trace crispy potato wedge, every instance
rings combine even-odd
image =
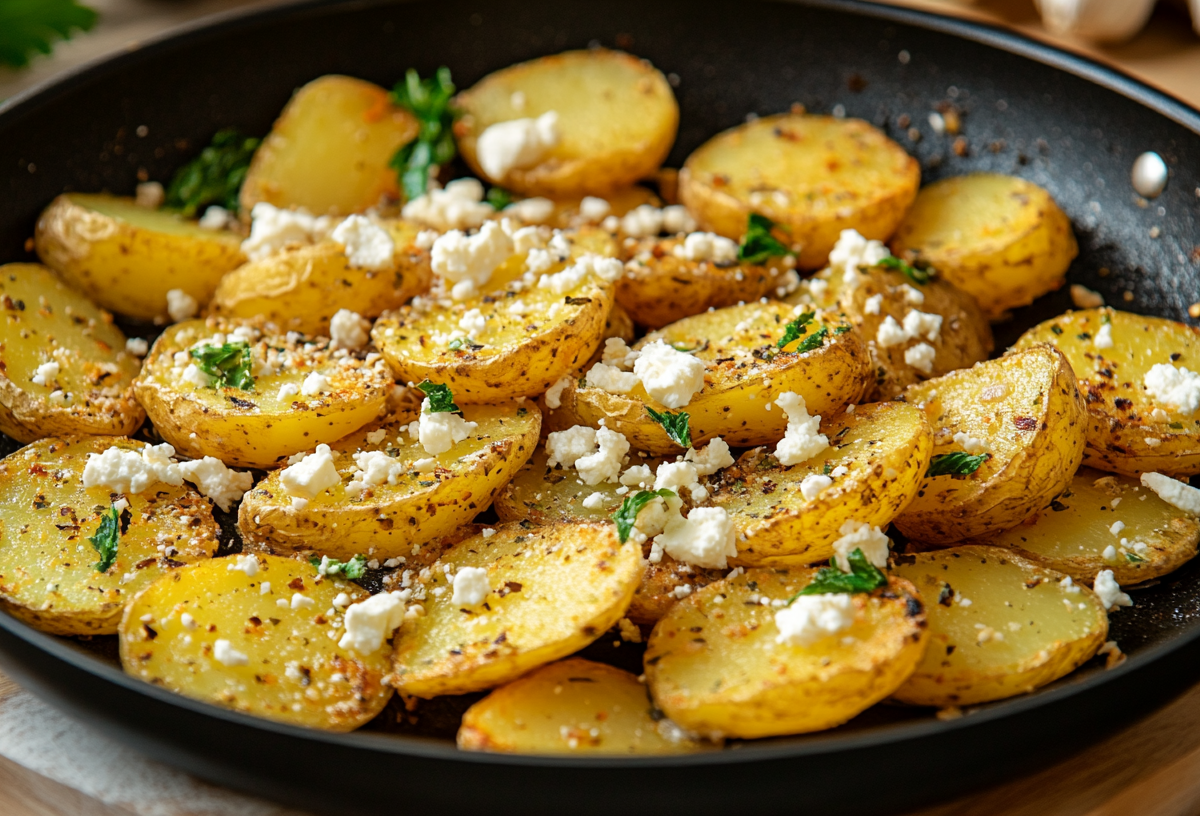
[[[678,107],[666,78],[648,62],[623,53],[601,49],[588,49],[539,58],[494,72],[455,98],[462,115],[453,128],[461,154],[473,171],[490,182],[526,195],[557,197],[602,195],[653,175],[671,149],[678,125]],[[490,127],[501,122],[537,117],[552,111],[557,113],[558,143],[532,164],[513,168],[499,179],[488,174],[477,150],[479,137]]]
[[[138,451],[146,443],[115,437],[44,438],[0,460],[0,503],[5,509],[0,531],[0,608],[36,628],[57,635],[115,635],[124,608],[139,591],[182,565],[211,558],[217,551],[219,530],[208,501],[189,487],[159,483],[141,493],[123,495],[129,506],[120,515],[122,527],[115,562],[103,573],[97,571],[98,552],[89,541],[115,501],[123,497],[103,487],[83,488],[83,471],[90,453],[100,454],[111,446]]]
[[[379,559],[410,555],[412,547],[448,535],[489,506],[494,495],[517,472],[537,446],[541,415],[533,404],[464,405],[463,418],[478,425],[469,436],[444,453],[431,457],[405,427],[419,417],[412,412],[371,424],[330,445],[341,482],[313,498],[302,507],[295,507],[280,480],[280,471],[273,471],[243,498],[239,514],[239,528],[245,540],[279,551],[315,551],[344,561],[365,550],[368,541]],[[361,472],[354,458],[356,452],[382,451],[404,469],[380,485],[366,486],[354,479]],[[417,469],[416,462],[435,459],[433,470]]]
[[[1109,627],[1106,610],[1087,587],[1061,585],[1063,576],[999,548],[968,545],[939,551],[896,557],[895,574],[912,582],[928,604],[929,647],[913,675],[892,695],[896,700],[911,704],[943,707],[976,704],[1029,692],[1073,671],[1093,656],[1105,641]]]
[[[1146,376],[1157,363],[1200,372],[1200,330],[1175,321],[1102,308],[1071,312],[1044,322],[1024,333],[1015,345],[1019,348],[1038,343],[1049,343],[1064,353],[1078,378],[1079,387],[1085,394],[1088,414],[1085,464],[1105,470],[1134,475],[1151,470],[1174,476],[1188,476],[1200,473],[1200,414],[1154,398],[1145,386]],[[1096,335],[1104,330],[1112,342],[1112,347],[1096,347]]]
[[[420,230],[415,224],[397,220],[379,222],[395,243],[392,268],[376,270],[355,267],[350,264],[342,245],[330,239],[308,246],[294,245],[263,259],[247,263],[223,277],[210,305],[209,313],[234,318],[262,317],[287,330],[316,335],[328,335],[331,317],[343,307],[370,319],[402,305],[414,296],[428,290],[432,279],[428,249],[418,248],[414,242]]]
[[[909,581],[890,576],[888,587],[853,595],[855,623],[838,636],[824,638],[806,647],[776,642],[779,634],[774,618],[777,607],[760,603],[763,598],[785,601],[813,580],[815,568],[755,569],[711,585],[677,603],[654,628],[645,656],[646,677],[655,702],[675,723],[702,736],[752,738],[817,731],[837,726],[894,692],[907,679],[924,654],[927,637],[924,605]]]
[[[146,415],[134,398],[132,384],[140,366],[138,359],[125,351],[126,338],[108,315],[44,267],[35,264],[9,264],[0,266],[0,431],[25,444],[43,437],[91,434],[120,436],[134,433]],[[57,365],[57,370],[44,368],[49,364]]]
[[[492,692],[465,712],[457,738],[459,747],[466,750],[529,754],[608,755],[647,755],[687,753],[715,746],[683,735],[670,723],[656,718],[645,686],[632,674],[608,665],[578,658],[570,658],[541,668]]]
[[[712,479],[715,489],[708,503],[724,508],[739,528],[737,564],[787,566],[811,564],[830,558],[841,527],[851,520],[883,528],[913,500],[928,466],[934,442],[929,425],[920,409],[900,403],[859,404],[852,413],[839,413],[822,422],[820,431],[830,439],[830,448],[803,463],[785,468],[765,447],[752,450]],[[813,474],[830,476],[832,484],[813,498],[806,499],[800,489],[804,478]]]
[[[935,544],[946,544],[1011,528],[1045,506],[1068,486],[1082,459],[1086,426],[1085,406],[1067,359],[1051,346],[1037,345],[907,388],[904,399],[923,408],[934,432],[934,464],[944,455],[965,453],[970,439],[983,444],[987,458],[970,475],[940,475],[923,479],[917,496],[895,520],[895,525],[910,539]]]
[[[339,439],[377,418],[395,384],[384,361],[377,358],[370,364],[350,356],[340,357],[331,352],[329,339],[265,334],[244,322],[214,318],[188,321],[171,326],[157,339],[135,383],[135,392],[161,436],[182,453],[193,458],[213,456],[232,466],[272,468],[280,458]],[[185,378],[191,349],[235,339],[239,329],[255,339],[249,343],[255,374],[253,390],[205,385]],[[317,393],[303,395],[304,385],[315,373]]]
[[[629,312],[637,324],[655,329],[713,308],[722,308],[755,301],[762,297],[775,294],[784,287],[791,266],[781,258],[772,258],[767,264],[750,264],[734,262],[722,264],[704,260],[690,260],[683,256],[684,237],[642,239],[624,248],[627,273],[617,282],[616,300]]]
[[[837,332],[842,323],[821,317],[808,325],[806,338],[823,330],[827,333],[821,347],[805,354],[779,350],[776,345],[783,337],[786,324],[795,317],[792,307],[779,303],[751,303],[689,317],[645,336],[634,348],[659,339],[683,349],[699,349],[693,353],[708,366],[705,385],[686,407],[694,447],[720,435],[732,448],[772,443],[783,437],[788,422],[785,413],[773,404],[781,393],[792,391],[804,397],[809,414],[827,416],[861,397],[871,373],[866,348],[853,332]],[[547,430],[560,430],[578,425],[597,427],[603,418],[608,428],[623,433],[634,448],[653,454],[676,454],[682,450],[646,410],[667,411],[663,405],[649,396],[640,382],[627,394],[616,394],[572,380],[562,391],[559,408],[548,412]]]
[[[624,615],[641,576],[642,558],[639,548],[619,543],[613,525],[589,523],[563,523],[544,526],[505,524],[494,529],[494,534],[474,536],[447,550],[431,571],[417,580],[415,598],[424,596],[425,614],[407,621],[395,638],[391,683],[402,693],[422,698],[489,689],[514,679],[537,667],[573,653],[601,636]],[[481,604],[468,608],[454,602],[452,584],[444,568],[457,572],[469,567],[486,570],[491,590]]]
[[[1045,567],[1071,576],[1077,581],[1091,585],[1101,570],[1112,569],[1116,581],[1123,585],[1140,583],[1173,572],[1196,555],[1200,537],[1200,520],[1163,501],[1156,493],[1143,487],[1132,477],[1109,474],[1085,467],[1077,472],[1068,488],[1047,507],[1036,512],[1019,525],[979,542],[1006,548],[1020,556]],[[1112,558],[1103,557],[1110,546]]]
[[[247,217],[256,203],[265,202],[284,209],[304,208],[316,215],[345,215],[363,211],[399,196],[396,171],[388,164],[398,149],[417,137],[420,124],[410,112],[392,105],[387,90],[361,79],[329,74],[307,83],[294,94],[255,154],[240,192],[239,201],[243,217]]]
[[[679,197],[703,228],[736,240],[744,235],[750,213],[762,214],[787,230],[798,249],[798,266],[804,270],[823,267],[842,229],[854,229],[868,238],[883,240],[892,234],[917,194],[920,177],[919,163],[880,131],[862,120],[790,113],[759,118],[715,136],[690,155],[679,174]]]
[[[500,265],[477,295],[448,308],[436,305],[410,305],[384,315],[376,323],[371,335],[400,381],[419,382],[427,379],[450,386],[458,404],[489,403],[539,395],[590,357],[600,345],[605,323],[613,303],[613,284],[591,270],[567,292],[522,283],[527,256],[518,253]],[[616,247],[610,236],[596,229],[571,235],[572,259],[553,263],[542,276],[557,274],[584,254],[614,256]],[[487,327],[451,346],[450,335],[459,330],[464,314],[477,308]]]
[[[1000,319],[1008,310],[1031,303],[1036,298],[1063,285],[1066,270],[1079,251],[1069,220],[1046,190],[1024,179],[985,172],[939,180],[923,188],[890,242],[895,255],[932,264],[944,278],[976,298],[990,320]]]
[[[935,278],[924,284],[913,284],[902,273],[877,267],[862,270],[854,288],[842,286],[838,294],[837,311],[843,313],[868,344],[874,366],[874,385],[865,398],[872,401],[896,398],[908,386],[931,377],[938,377],[987,359],[994,346],[991,328],[974,298],[946,281]],[[903,328],[908,315],[914,311],[943,318],[936,333],[924,332],[898,341],[881,328],[889,317]],[[931,360],[923,361],[912,350],[921,343],[931,346],[935,353]]]
[[[141,320],[164,320],[168,317],[167,294],[169,290],[181,289],[202,305],[209,301],[223,275],[246,261],[239,236],[231,232],[207,229],[172,212],[138,206],[132,199],[99,194],[68,193],[58,196],[40,216],[35,231],[34,245],[40,260],[103,308]]]
[[[369,593],[354,584],[321,578],[310,564],[290,558],[256,554],[241,557],[255,562],[248,568],[229,557],[175,571],[150,585],[129,606],[119,629],[121,660],[127,674],[199,700],[268,719],[333,731],[351,731],[373,718],[386,704],[393,690],[382,682],[388,667],[387,647],[365,656],[338,643],[344,618],[334,599],[344,593],[351,604],[366,599]]]

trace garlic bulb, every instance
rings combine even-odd
[[[1119,42],[1130,39],[1144,27],[1155,5],[1156,0],[1035,0],[1047,29],[1058,35],[1069,36],[1100,42]],[[1190,0],[1194,17],[1200,16],[1200,0]]]

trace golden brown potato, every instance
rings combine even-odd
[[[643,755],[686,753],[714,746],[687,737],[674,724],[656,717],[645,688],[633,674],[611,666],[577,658],[570,658],[541,668],[498,689],[466,711],[457,737],[459,747],[466,750],[529,754],[604,755]]]
[[[45,438],[0,460],[0,506],[5,507],[0,532],[0,608],[38,629],[58,635],[97,635],[116,634],[123,610],[133,597],[161,576],[174,573],[177,567],[211,558],[217,552],[219,532],[208,501],[189,487],[158,483],[140,493],[117,494],[106,487],[83,488],[83,472],[90,454],[99,454],[111,447],[137,451],[146,447],[145,443],[114,437]],[[104,572],[97,571],[102,558],[89,539],[100,536],[100,524],[122,498],[129,506],[117,510],[119,534],[115,560]]]
[[[323,578],[308,562],[268,555],[246,555],[217,559],[180,570],[153,583],[137,596],[122,620],[119,638],[122,664],[128,674],[195,699],[272,720],[333,731],[349,731],[371,720],[384,708],[393,690],[382,682],[389,664],[386,646],[367,656],[340,644],[346,605],[366,600],[368,593],[357,585]]]
[[[821,423],[821,432],[828,437],[831,447],[802,463],[788,467],[781,465],[768,448],[758,448],[743,455],[734,466],[713,477],[715,488],[709,503],[724,508],[736,524],[739,534],[737,563],[748,565],[804,565],[826,560],[832,556],[834,542],[845,534],[844,525],[854,522],[883,528],[913,500],[928,466],[933,443],[929,424],[918,408],[900,403],[858,405],[852,413],[838,413]],[[801,487],[806,477],[824,475],[832,480],[830,485],[811,498],[806,498]]]
[[[35,247],[40,259],[103,308],[141,320],[165,320],[168,316],[168,291],[180,289],[202,306],[210,300],[224,274],[245,262],[240,237],[231,232],[207,229],[172,212],[138,206],[132,199],[99,194],[68,193],[58,196],[40,216],[35,231]]]
[[[929,471],[944,475],[926,475],[913,502],[894,520],[897,527],[910,539],[935,544],[946,544],[1011,528],[1047,505],[1068,486],[1082,459],[1086,426],[1086,409],[1067,358],[1050,346],[1037,345],[907,388],[905,400],[923,409],[934,431],[934,454]]]
[[[265,202],[284,209],[303,208],[316,215],[346,215],[363,211],[399,196],[396,171],[388,165],[397,150],[417,137],[420,124],[410,112],[392,105],[386,90],[365,80],[330,74],[309,82],[295,93],[254,156],[240,192],[240,206],[244,217],[248,217],[256,203]]]
[[[1083,467],[1075,475],[1069,487],[1050,503],[1015,527],[979,542],[1003,547],[1042,566],[1063,573],[1090,586],[1100,570],[1110,569],[1120,585],[1139,583],[1170,573],[1195,556],[1200,539],[1200,520],[1163,501],[1154,491],[1141,487],[1136,479]]]
[[[1048,342],[1064,353],[1078,378],[1079,388],[1085,393],[1088,415],[1084,463],[1100,469],[1135,475],[1149,470],[1175,476],[1200,474],[1200,415],[1188,405],[1178,405],[1167,397],[1172,381],[1189,377],[1181,371],[1200,372],[1200,331],[1183,323],[1103,308],[1073,312],[1048,320],[1024,333],[1016,347]],[[1149,389],[1149,385],[1155,385],[1159,395]]]
[[[895,255],[930,264],[947,280],[975,297],[986,315],[993,320],[1001,318],[1008,310],[1031,303],[1034,299],[1061,286],[1070,263],[1079,252],[1069,220],[1046,190],[1026,180],[987,172],[939,180],[923,188],[890,242]]]
[[[680,198],[704,228],[738,241],[746,231],[749,214],[765,215],[790,234],[791,241],[798,249],[798,266],[806,270],[823,266],[842,229],[854,229],[868,238],[883,240],[891,235],[916,195],[921,173],[917,161],[881,132],[862,120],[799,114],[783,114],[759,118],[715,136],[689,156],[678,176]]]
[[[0,268],[0,431],[21,442],[31,442],[41,437],[79,434],[128,435],[137,430],[146,415],[134,399],[132,385],[140,366],[136,356],[126,351],[126,337],[113,323],[112,316],[93,305],[87,298],[70,288],[47,269],[37,264],[6,264]]]
[[[894,572],[915,585],[928,605],[929,647],[913,675],[892,695],[896,700],[911,704],[943,707],[976,704],[1029,692],[1067,674],[1091,658],[1106,640],[1108,625],[1106,611],[1087,587],[1062,585],[1063,576],[1034,564],[1002,548],[963,546],[939,551],[898,557]]]
[[[556,198],[606,194],[653,175],[671,148],[678,124],[678,107],[666,78],[647,62],[624,53],[590,48],[541,58],[496,71],[456,97],[455,103],[463,113],[453,128],[461,154],[473,171],[490,182],[523,194]],[[492,160],[495,151],[480,150],[481,137],[494,125],[521,119],[535,119],[551,112],[557,115],[557,143],[533,156],[514,162]]]
[[[589,523],[561,523],[544,526],[505,524],[471,537],[443,553],[438,564],[417,579],[414,597],[423,599],[426,614],[407,620],[395,639],[391,684],[404,694],[425,698],[446,694],[458,694],[495,687],[585,647],[610,628],[624,615],[641,575],[642,553],[633,545],[619,543],[613,525]],[[475,597],[461,597],[453,585],[461,581],[468,586],[479,580],[486,581],[486,591]]]
[[[328,339],[265,333],[247,322],[214,318],[176,323],[157,339],[135,383],[135,393],[161,436],[182,453],[193,458],[213,456],[232,466],[271,468],[282,458],[339,439],[378,418],[395,383],[384,360],[376,358],[369,364],[355,357],[336,357]],[[252,378],[247,389],[234,384],[232,379],[217,380],[198,369],[203,357],[222,349],[246,367]]]
[[[926,650],[925,608],[909,581],[891,576],[886,587],[850,596],[852,624],[837,636],[826,636],[804,646],[781,642],[775,617],[780,607],[761,603],[762,599],[785,602],[809,584],[817,572],[813,568],[752,569],[739,576],[715,583],[677,603],[653,630],[645,656],[646,677],[656,704],[677,724],[702,735],[753,738],[822,730],[841,724],[892,693],[908,678]]]

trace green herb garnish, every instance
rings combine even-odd
[[[677,496],[674,492],[665,488],[655,491],[641,491],[624,499],[620,508],[612,515],[612,519],[616,523],[620,542],[624,543],[628,540],[636,521],[638,514],[642,508],[650,502],[658,498],[668,499]]]
[[[73,0],[6,0],[0,4],[0,63],[13,68],[25,67],[34,53],[50,54],[56,39],[70,39],[75,30],[88,31],[93,27],[98,15],[93,9],[80,5]]]
[[[929,467],[925,475],[928,478],[946,475],[969,475],[975,472],[986,461],[992,457],[990,453],[974,455],[963,452],[954,452],[933,456]]]
[[[218,131],[200,154],[177,171],[166,189],[165,206],[179,211],[187,217],[192,217],[209,205],[218,205],[236,214],[239,208],[238,197],[253,155],[262,140],[241,134],[238,130],[231,128]]]
[[[498,211],[504,209],[513,203],[513,197],[510,192],[501,187],[493,186],[488,190],[485,200],[491,206]]]
[[[916,284],[927,284],[935,274],[935,270],[928,265],[919,263],[915,265],[895,256],[888,256],[881,260],[877,265],[902,273]]]
[[[456,338],[448,342],[448,349],[452,350],[473,349],[483,348],[483,347],[469,336],[464,338]]]
[[[212,387],[235,387],[245,391],[254,390],[255,382],[251,374],[252,356],[248,343],[243,340],[219,345],[204,345],[190,350],[190,356],[197,361],[196,365],[200,370],[213,379]]]
[[[783,349],[789,344],[798,340],[807,332],[806,325],[814,320],[815,313],[810,311],[803,313],[786,325],[783,337],[776,344],[777,348]]]
[[[709,340],[703,340],[692,346],[687,346],[684,342],[671,343],[670,346],[677,351],[682,353],[695,354],[708,348],[709,344]]]
[[[841,324],[836,326],[834,330],[835,334],[840,335],[845,333],[851,331],[852,327],[847,324]]]
[[[425,394],[430,404],[429,413],[437,413],[441,412],[456,413],[461,412],[461,408],[454,403],[451,389],[446,385],[433,383],[426,379],[416,387]]]
[[[653,420],[662,426],[670,439],[685,448],[691,447],[691,441],[689,425],[689,416],[687,412],[672,413],[668,411],[659,413],[647,407],[646,410]]]
[[[324,575],[329,576],[340,575],[349,580],[357,580],[363,577],[367,566],[367,559],[362,554],[354,555],[349,561],[344,562],[331,558],[325,560]],[[322,558],[316,557],[310,557],[310,564],[319,569],[322,563]]]
[[[88,538],[91,545],[100,556],[100,560],[94,566],[97,571],[103,573],[108,571],[114,564],[117,556],[118,546],[121,533],[120,526],[120,514],[114,504],[102,517],[95,535]]]
[[[805,353],[821,347],[824,339],[828,334],[828,328],[823,326],[800,343],[795,350],[795,353]]]
[[[452,131],[453,117],[450,101],[455,91],[449,68],[442,66],[431,79],[422,80],[415,69],[407,70],[404,81],[396,83],[390,96],[392,103],[413,113],[418,120],[420,129],[416,139],[401,147],[393,156],[389,164],[397,173],[407,200],[415,199],[426,192],[432,168],[445,165],[457,155]]]
[[[834,593],[859,593],[868,592],[888,584],[886,575],[868,561],[860,548],[856,548],[849,554],[847,559],[851,568],[851,572],[844,572],[835,566],[821,568],[810,584],[788,600],[788,605],[803,595]]]
[[[1126,552],[1125,555],[1127,559],[1130,563],[1143,563],[1148,560],[1136,554],[1130,552]]]
[[[772,257],[781,257],[795,254],[771,233],[775,225],[769,218],[752,212],[749,216],[747,230],[739,246],[738,257],[739,261],[752,264],[760,264]]]

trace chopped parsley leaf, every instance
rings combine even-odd
[[[828,328],[823,326],[800,343],[795,349],[795,353],[805,353],[821,347],[824,339],[828,334]]]
[[[329,576],[340,575],[349,580],[358,580],[362,578],[367,566],[367,559],[359,553],[346,562],[342,562],[336,559],[328,558],[326,562],[324,575]],[[319,569],[323,558],[315,557],[310,557],[310,564]]]
[[[498,211],[504,209],[513,203],[513,197],[511,193],[503,188],[497,186],[493,186],[488,190],[485,200],[491,206]]]
[[[102,517],[95,535],[87,538],[101,558],[94,566],[97,571],[102,573],[106,572],[112,567],[116,560],[121,532],[120,527],[120,514],[114,504]]]
[[[647,412],[653,420],[662,426],[670,439],[685,448],[691,447],[691,441],[689,425],[689,414],[685,412],[672,413],[668,411],[657,412],[647,407]]]
[[[807,332],[806,325],[814,320],[815,312],[808,311],[803,313],[786,325],[783,337],[776,344],[777,348],[783,349],[789,344],[798,340]]]
[[[612,518],[618,529],[619,540],[624,543],[628,540],[636,521],[638,514],[643,507],[657,498],[669,499],[677,496],[674,492],[665,488],[655,491],[641,491],[624,499],[620,508],[613,514]]]
[[[429,413],[437,413],[441,412],[456,413],[461,412],[461,408],[454,403],[451,389],[446,385],[433,383],[426,379],[416,387],[425,394],[429,401],[430,405]]]
[[[396,83],[390,96],[392,103],[413,113],[419,122],[419,131],[416,139],[401,147],[391,158],[390,167],[397,171],[406,199],[413,200],[426,192],[432,168],[443,166],[455,158],[456,150],[452,129],[454,115],[450,105],[455,89],[449,69],[443,66],[430,79],[422,80],[415,69],[408,70],[403,81]]]
[[[848,574],[835,566],[821,568],[810,584],[788,600],[789,604],[803,595],[834,593],[865,593],[888,584],[886,575],[868,561],[859,547],[849,554],[847,559],[852,570]]]
[[[935,274],[935,270],[926,264],[919,263],[913,264],[894,256],[888,256],[881,260],[878,265],[902,273],[916,284],[927,284]]]
[[[251,373],[252,363],[252,356],[248,342],[236,341],[219,345],[204,345],[190,350],[190,356],[195,359],[198,368],[213,379],[212,387],[235,387],[245,391],[254,390],[255,382]]]
[[[217,132],[200,154],[177,171],[166,189],[165,206],[179,211],[187,217],[193,217],[209,205],[218,205],[234,213],[239,209],[239,193],[249,168],[254,153],[261,143],[260,139],[246,136],[232,127]]]
[[[945,454],[934,455],[925,476],[929,478],[946,475],[971,475],[986,461],[992,457],[990,453],[974,455],[959,451]]]
[[[760,264],[772,257],[781,257],[795,254],[772,234],[775,224],[769,218],[752,212],[749,216],[747,230],[739,246],[738,260],[749,264]]]

